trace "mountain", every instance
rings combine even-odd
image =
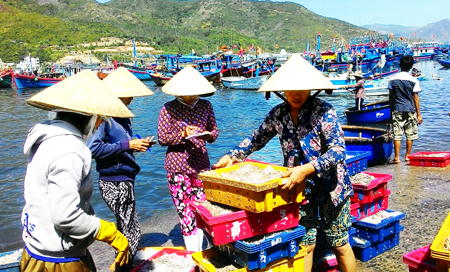
[[[331,48],[332,39],[335,35],[338,41],[344,40],[348,41],[353,37],[369,34],[368,30],[342,21],[317,15],[299,4],[288,2],[254,1],[244,0],[198,0],[182,1],[160,0],[113,0],[103,4],[93,0],[0,0],[8,9],[13,9],[24,18],[33,15],[39,16],[35,21],[41,25],[46,25],[48,21],[55,21],[49,31],[54,39],[64,46],[80,43],[97,41],[99,35],[134,39],[149,43],[156,48],[171,53],[189,53],[193,48],[196,52],[203,53],[217,50],[222,45],[248,48],[253,44],[261,47],[265,51],[274,51],[276,47],[290,51],[300,51],[305,49],[307,42],[313,49],[317,33],[321,33],[321,48]],[[33,26],[23,25],[12,17],[15,30],[18,26],[33,31]],[[18,40],[24,34],[20,31],[15,31]],[[66,33],[64,40],[59,36],[59,32]],[[72,32],[75,26],[81,32]],[[74,34],[67,37],[67,32]],[[44,30],[43,37],[47,36]],[[4,10],[0,10],[0,16]],[[50,40],[49,45],[54,43]]]
[[[450,19],[445,19],[440,21],[433,23],[428,24],[422,27],[410,26],[408,27],[396,25],[388,25],[378,24],[368,25],[362,26],[365,28],[379,32],[388,34],[393,33],[397,37],[403,37],[409,39],[415,38],[419,38],[427,40],[450,40]]]

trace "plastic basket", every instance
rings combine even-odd
[[[232,260],[236,263],[251,270],[264,268],[269,264],[277,260],[287,257],[294,257],[297,253],[299,249],[299,241],[301,237],[305,235],[305,229],[303,226],[299,226],[292,230],[287,230],[264,240],[259,243],[247,243],[243,240],[227,244],[217,247],[217,249],[223,252]]]
[[[0,264],[0,271],[3,272],[19,272],[21,258],[23,249],[20,249],[16,250],[0,253],[0,258],[5,258],[6,256],[16,254],[18,257],[10,262],[8,263]]]
[[[383,241],[387,237],[400,232],[401,227],[400,224],[400,220],[406,216],[403,212],[398,214],[393,211],[386,210],[386,212],[393,214],[391,217],[384,219],[379,223],[371,223],[367,222],[359,221],[353,224],[353,225],[356,230],[355,236],[369,241],[372,243],[379,241]]]
[[[351,197],[350,200],[352,203],[356,203],[365,204],[372,202],[377,198],[382,197],[388,195],[387,182],[392,179],[392,175],[388,174],[384,174],[374,173],[362,172],[369,175],[375,177],[375,178],[370,184],[366,185],[356,184],[352,184],[354,192],[354,196]]]
[[[348,172],[350,176],[361,172],[367,169],[367,160],[371,153],[370,151],[346,151],[347,156],[349,156],[349,158],[345,160],[346,163],[348,167]]]
[[[437,272],[436,261],[431,256],[430,245],[417,249],[411,252],[407,253],[403,255],[403,261],[409,268],[409,272]]]
[[[446,167],[449,163],[450,165],[450,152],[419,152],[413,154],[408,157],[410,161],[410,165],[413,166],[418,166],[439,167]],[[441,156],[435,156],[437,155],[443,155]]]
[[[391,249],[399,244],[400,236],[400,231],[403,231],[403,226],[400,226],[399,233],[397,233],[385,238],[383,241],[379,241],[375,243],[370,243],[370,241],[366,241],[363,245],[355,242],[353,246],[353,251],[356,258],[364,262],[365,262]]]
[[[315,262],[313,266],[313,271],[328,272],[339,272],[337,260],[335,255],[334,254],[330,254],[316,261]]]
[[[292,258],[284,258],[276,261],[270,264],[266,267],[262,269],[252,270],[252,272],[304,272],[304,258],[307,254],[307,248],[301,247],[296,255]],[[205,272],[217,272],[216,267],[209,261],[212,259],[220,256],[221,252],[214,249],[209,249],[201,252],[197,252],[192,254],[193,259],[198,266],[200,271]],[[248,272],[251,271],[247,268],[240,268],[233,271],[234,272]],[[230,260],[229,259],[229,265],[234,261]]]
[[[450,213],[449,213],[446,218],[439,231],[432,243],[430,247],[431,253],[431,257],[448,262],[450,262],[450,251],[443,250],[443,246],[445,242],[446,237],[450,236]]]
[[[292,203],[301,203],[305,198],[305,183],[295,185],[293,189],[289,190],[282,190],[283,184],[287,179],[278,178],[261,184],[255,184],[223,178],[219,176],[220,174],[237,170],[241,165],[250,164],[265,169],[269,164],[250,161],[238,163],[228,167],[209,171],[199,174],[198,178],[202,180],[207,200],[223,204],[256,213],[267,212],[271,211],[277,207]],[[271,165],[270,166],[277,170],[286,171],[286,167]]]
[[[253,213],[248,211],[242,210],[228,214],[213,217],[210,212],[203,206],[190,203],[194,210],[198,227],[203,229],[211,235],[214,244],[219,245],[229,243],[263,234],[284,230],[299,226],[299,209],[300,203],[294,203],[277,208],[270,212],[264,213]]]
[[[358,221],[366,217],[374,214],[382,210],[386,210],[388,207],[388,200],[390,193],[389,189],[385,196],[379,197],[375,199],[371,202],[363,204],[359,203],[355,203],[351,204],[351,215],[352,215],[356,217]],[[356,208],[356,204],[360,205]]]
[[[181,256],[185,256],[190,255],[194,252],[186,250],[181,250],[174,248],[163,248],[145,261],[140,264],[131,270],[131,272],[137,272],[145,265],[149,262],[158,258],[164,255],[165,254],[176,254]],[[194,272],[197,271],[197,267],[195,265],[190,271],[190,272]]]

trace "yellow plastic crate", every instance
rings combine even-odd
[[[436,267],[438,272],[450,272],[449,263],[450,265],[450,251],[443,250],[443,247],[446,237],[450,236],[450,212],[446,218],[439,231],[432,243],[430,247],[431,257],[436,259]]]
[[[287,178],[277,178],[261,184],[252,184],[236,180],[221,178],[220,174],[237,170],[242,164],[251,164],[259,167],[264,170],[269,164],[253,162],[243,162],[232,166],[211,171],[199,174],[198,178],[203,181],[206,197],[210,201],[219,203],[256,213],[267,212],[272,211],[274,208],[293,203],[301,203],[305,198],[305,183],[297,184],[290,190],[286,189],[282,190],[283,183],[287,181]],[[287,167],[269,165],[276,170],[287,171]]]
[[[267,266],[266,268],[258,270],[251,270],[251,272],[304,272],[304,258],[307,254],[307,249],[301,246],[298,252],[293,258],[284,258],[276,261]],[[209,260],[218,257],[221,253],[213,249],[207,249],[209,250],[193,253],[192,256],[193,260],[198,266],[201,272],[216,272],[216,268],[214,266]],[[231,272],[250,272],[250,270],[246,268],[240,268]],[[230,259],[230,265],[232,262]]]

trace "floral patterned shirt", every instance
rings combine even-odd
[[[296,127],[291,117],[289,103],[283,103],[276,106],[270,111],[261,125],[249,137],[245,139],[236,147],[228,153],[234,160],[243,161],[252,153],[263,148],[272,138],[278,135],[284,159],[284,166],[291,167],[308,162],[314,166],[316,173],[312,179],[306,180],[306,196],[309,201],[317,202],[324,201],[328,196],[336,206],[343,202],[348,195],[353,195],[353,191],[345,162],[346,154],[343,132],[337,119],[337,115],[332,105],[317,98],[310,97],[300,110]]]
[[[192,107],[182,103],[176,99],[165,103],[160,112],[157,131],[159,144],[162,146],[168,146],[166,154],[165,163],[164,167],[167,172],[172,173],[194,174],[204,170],[209,170],[210,166],[210,162],[206,147],[206,143],[203,139],[193,138],[187,140],[182,138],[182,133],[188,125],[194,125],[199,127],[198,132],[210,131],[212,135],[212,139],[207,142],[211,143],[215,141],[219,134],[212,105],[209,101],[201,99]]]

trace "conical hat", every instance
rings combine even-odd
[[[280,67],[260,88],[257,92],[280,91],[290,91],[313,90],[337,89],[337,87],[319,71],[302,57],[296,53]]]
[[[103,79],[103,83],[110,89],[112,90],[114,94],[118,97],[131,97],[148,96],[153,95],[153,92],[135,76],[124,67],[120,67]]]
[[[85,70],[54,85],[43,90],[27,100],[28,104],[45,110],[62,111],[67,111],[90,115],[96,115],[110,117],[135,117],[130,111],[116,95],[90,70]]]
[[[216,91],[215,87],[199,72],[194,68],[190,66],[186,66],[179,72],[170,79],[162,88],[162,92],[170,95],[179,96],[187,96],[200,95],[212,93]]]

